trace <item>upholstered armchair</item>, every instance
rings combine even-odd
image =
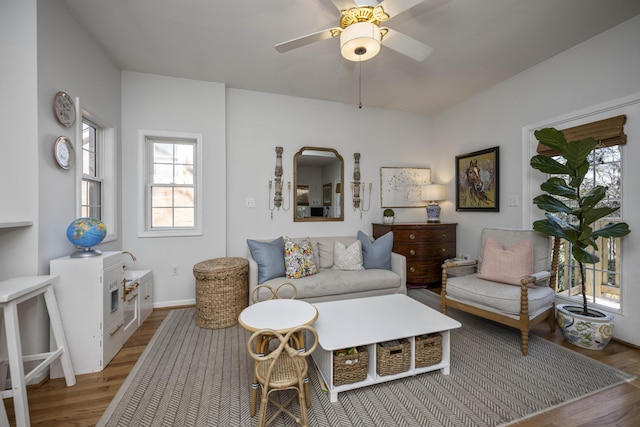
[[[521,350],[523,355],[528,355],[529,331],[532,326],[546,320],[551,330],[555,330],[555,290],[559,243],[559,239],[555,238],[553,245],[550,237],[532,230],[491,228],[484,228],[481,234],[478,260],[470,266],[468,262],[446,262],[443,266],[441,298],[442,313],[446,314],[449,307],[461,310],[520,330],[521,336]],[[463,270],[472,270],[464,272],[472,274],[458,275]]]

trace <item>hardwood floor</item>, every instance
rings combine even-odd
[[[63,378],[48,380],[28,388],[28,396],[32,426],[94,426],[115,395],[156,330],[162,322],[170,309],[155,309],[149,318],[131,337],[109,365],[102,372],[76,376],[77,385],[67,388]],[[518,427],[602,427],[606,426],[629,427],[640,426],[640,380],[636,379],[632,382],[621,385],[517,423]],[[532,333],[609,365],[640,377],[640,349],[613,341],[603,351],[591,351],[580,349],[564,342],[560,332],[550,333],[546,325],[542,325],[532,331]],[[14,426],[13,405],[12,399],[5,399],[5,405],[12,426]]]

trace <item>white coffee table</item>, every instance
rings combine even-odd
[[[461,323],[405,295],[391,295],[326,302],[314,304],[319,314],[314,326],[318,334],[319,346],[312,356],[328,388],[331,403],[336,402],[338,393],[344,391],[431,371],[440,370],[442,374],[448,375],[450,368],[450,330],[461,327]],[[367,345],[368,353],[368,371],[366,379],[356,383],[333,386],[333,350]],[[383,376],[378,375],[376,371],[376,343],[392,340],[402,338],[409,339],[411,351],[411,362],[409,370],[401,373]],[[420,368],[415,368],[415,337],[436,332],[442,334],[442,359],[440,363]]]

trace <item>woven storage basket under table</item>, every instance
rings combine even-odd
[[[226,258],[218,258],[200,262],[193,267],[193,273],[196,280],[196,323],[199,327],[213,329],[225,328],[237,324],[239,314],[248,304],[248,269],[249,263],[247,259],[238,257],[228,257]]]
[[[435,333],[415,337],[415,367],[420,368],[437,364],[441,362],[442,358],[442,335],[439,333]]]
[[[356,348],[358,352],[354,354],[336,355],[336,352],[333,353],[333,385],[336,386],[364,381],[366,379],[368,370],[368,351],[366,347],[362,346]]]
[[[381,376],[391,375],[409,371],[411,362],[410,355],[410,342],[406,339],[399,339],[399,344],[391,346],[384,346],[379,343],[376,344],[376,372]]]

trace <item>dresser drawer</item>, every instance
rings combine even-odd
[[[407,258],[407,262],[413,259],[436,258],[440,258],[444,259],[454,257],[456,252],[456,246],[455,242],[444,243],[440,244],[430,244],[423,242],[412,244],[394,245],[393,251],[402,254]]]
[[[393,251],[406,257],[407,275],[407,283],[414,284],[430,284],[440,282],[442,271],[441,266],[445,259],[455,257],[456,253],[456,223],[397,223],[395,224],[373,224],[373,237],[377,238],[392,230],[394,235]]]

